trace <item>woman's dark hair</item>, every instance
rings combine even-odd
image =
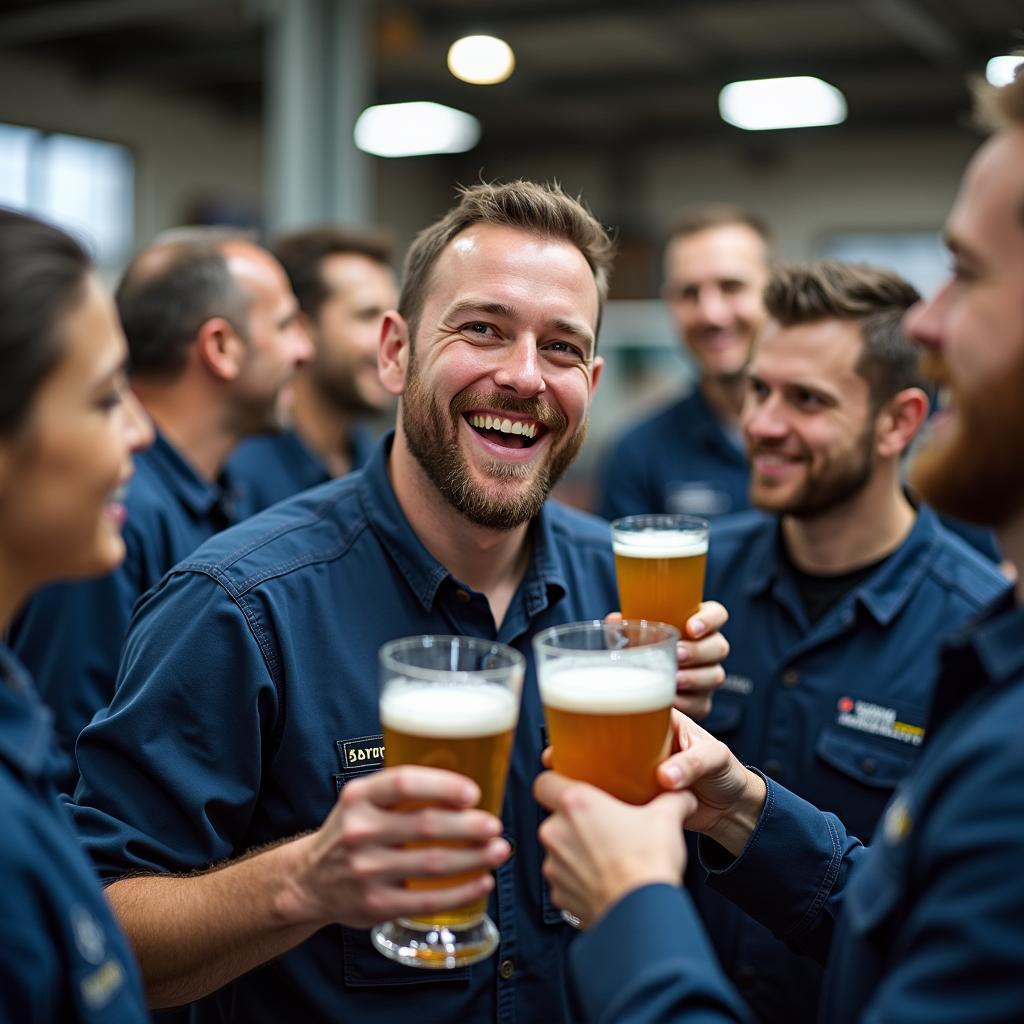
[[[37,387],[60,359],[64,344],[62,328],[65,315],[83,296],[91,261],[81,246],[64,232],[28,216],[6,209],[0,209],[0,436],[9,436],[18,430],[27,418]]]

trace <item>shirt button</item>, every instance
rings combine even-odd
[[[877,759],[870,757],[866,757],[861,763],[862,770],[869,775],[873,775],[877,772],[878,766]]]
[[[455,590],[455,594],[458,599],[464,603],[469,602],[471,598],[469,593],[464,589],[460,588]]]
[[[506,959],[501,962],[499,969],[500,977],[504,980],[508,980],[513,976],[515,969],[514,962],[510,959]]]
[[[782,676],[783,685],[787,688],[794,688],[799,684],[800,676],[799,672],[794,669],[787,669]]]
[[[751,966],[742,966],[736,972],[735,979],[738,987],[745,989],[749,988],[757,981],[757,970]]]
[[[784,774],[784,767],[781,761],[772,759],[765,762],[763,769],[765,774],[775,779],[781,778]]]

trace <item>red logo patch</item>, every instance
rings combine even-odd
[[[852,699],[848,697],[841,697],[838,702],[838,707],[841,712],[848,713],[852,711],[854,707],[854,703]]]

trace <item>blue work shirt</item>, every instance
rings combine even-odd
[[[811,624],[782,550],[779,518],[752,511],[717,521],[712,528],[705,593],[729,608],[727,677],[702,725],[726,742],[741,761],[758,767],[816,806],[836,812],[855,835],[870,835],[894,789],[919,752],[938,668],[938,637],[978,613],[1011,586],[992,564],[940,525],[933,510],[921,506],[906,541],[868,577]],[[779,1024],[813,1021],[822,972],[807,959],[789,954],[772,934],[690,876],[693,894],[724,967],[762,1021]]]
[[[53,711],[61,766],[58,772],[58,788],[72,793],[76,781],[75,740],[96,711],[108,703],[113,693],[121,649],[133,606],[142,593],[158,582],[167,570],[232,521],[233,489],[206,481],[159,432],[153,445],[135,456],[135,472],[128,485],[124,504],[128,513],[123,532],[126,555],[119,569],[102,578],[49,585],[33,596],[10,627],[9,646],[28,669],[42,698]]]
[[[258,512],[300,492],[328,481],[332,475],[323,461],[292,428],[279,433],[252,437],[241,442],[226,464],[232,480],[243,492],[247,515]],[[375,444],[373,436],[366,427],[357,424],[350,433],[349,453],[352,471],[361,468],[370,456]]]
[[[546,893],[536,832],[542,813],[530,793],[545,740],[530,641],[537,631],[555,624],[604,616],[618,604],[607,523],[549,502],[532,524],[530,562],[500,627],[496,627],[486,598],[455,578],[424,548],[399,507],[387,475],[391,435],[379,445],[365,468],[275,506],[207,543],[140,602],[127,639],[116,696],[80,738],[75,826],[104,879],[116,879],[135,871],[189,872],[321,825],[345,783],[382,766],[382,733],[378,710],[378,649],[385,641],[413,634],[457,634],[499,640],[521,651],[529,661],[503,818],[515,854],[498,872],[490,909],[502,937],[496,956],[466,969],[435,972],[403,967],[374,952],[366,931],[332,925],[270,963],[233,981],[211,999],[225,1020],[249,1022],[291,1020],[314,1021],[523,1022],[568,1020],[565,950],[572,935]],[[205,1004],[198,1020],[218,1019]]]
[[[796,950],[827,962],[819,1019],[824,1024],[893,1024],[899,1022],[1002,1024],[1024,1020],[1024,881],[1024,747],[1019,736],[1024,715],[1024,610],[1005,597],[975,623],[954,634],[944,646],[926,742],[913,770],[900,784],[868,849],[848,834],[840,821],[769,781],[767,802],[747,847],[736,860],[710,840],[700,839],[701,861],[713,886],[759,919]],[[714,1024],[747,1019],[706,952],[698,922],[685,893],[655,885],[630,894],[572,948],[573,973],[590,1022],[625,1024]]]
[[[52,777],[52,717],[36,695],[23,669],[5,647],[0,646],[0,853],[0,1019],[5,1022],[117,1024],[148,1021],[141,981],[129,945],[118,927],[88,861],[80,849],[64,808],[59,804]]]
[[[749,474],[746,457],[737,440],[727,433],[699,390],[695,389],[691,394],[628,429],[614,445],[601,473],[599,513],[609,519],[629,515],[651,513],[679,513],[711,517],[748,508]]]

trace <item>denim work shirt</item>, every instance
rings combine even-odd
[[[242,441],[232,454],[227,465],[232,481],[237,483],[243,495],[247,514],[259,512],[278,502],[331,479],[331,473],[321,459],[292,428],[276,434],[257,436]],[[349,450],[352,470],[360,469],[366,463],[375,447],[374,437],[366,427],[356,425],[351,432]]]
[[[922,506],[908,538],[879,568],[810,625],[795,581],[782,556],[778,519],[755,511],[715,522],[710,543],[706,594],[729,608],[727,676],[703,725],[728,744],[740,761],[757,767],[815,805],[838,814],[853,834],[870,836],[896,786],[911,767],[920,750],[938,668],[939,638],[983,609],[1011,586],[993,565],[940,525],[934,512]],[[705,886],[691,873],[693,895],[725,970],[764,1023],[785,1024],[814,1021],[822,970],[808,959],[790,954],[769,932]]]
[[[1019,869],[1024,858],[1024,747],[1019,736],[1024,715],[1024,610],[1005,597],[981,620],[952,637],[944,647],[927,740],[913,770],[899,786],[868,849],[850,836],[836,817],[820,811],[769,780],[767,802],[746,850],[736,859],[707,839],[700,840],[702,864],[711,871],[711,883],[799,952],[828,962],[818,1018],[823,1024],[954,1024],[1004,1024],[1024,1020],[1024,887]],[[663,885],[635,890],[574,946],[572,956],[575,985],[586,1005],[586,1020],[606,1024],[719,1024],[750,1019],[709,954],[688,895]]]
[[[135,1024],[149,1020],[140,978],[132,953],[102,893],[91,865],[83,854],[52,783],[52,718],[40,702],[23,670],[6,648],[0,648],[0,849],[0,1020],[14,1022],[60,1022],[64,1024]]]
[[[27,667],[44,701],[53,711],[62,764],[57,779],[59,790],[72,793],[77,779],[74,742],[96,711],[105,706],[112,697],[122,645],[133,608],[138,598],[161,579],[165,572],[233,521],[233,489],[205,481],[159,432],[153,445],[135,456],[135,470],[124,499],[127,515],[123,533],[127,556],[116,571],[98,579],[54,584],[34,594],[13,624],[8,638],[12,650]]]
[[[698,389],[684,398],[628,429],[615,444],[601,474],[600,514],[609,519],[628,515],[654,513],[675,513],[711,517],[748,508],[749,474],[746,457],[736,441],[728,435]]]
[[[396,964],[372,950],[367,931],[331,925],[281,957],[235,980],[203,1004],[199,1020],[338,1022],[411,1019],[421,1024],[481,1021],[524,1024],[568,1020],[565,951],[572,933],[551,903],[540,872],[542,853],[535,835],[542,813],[530,792],[546,737],[530,647],[534,633],[550,625],[605,616],[617,603],[608,524],[549,502],[531,526],[531,560],[499,629],[486,599],[455,578],[425,550],[398,505],[387,475],[391,436],[381,442],[365,469],[284,502],[216,538],[175,569],[140,604],[128,636],[116,698],[85,732],[78,747],[82,776],[74,807],[77,830],[104,879],[113,880],[135,871],[189,872],[321,825],[347,782],[383,765],[377,651],[385,641],[413,634],[459,634],[507,642],[529,660],[503,815],[514,855],[498,872],[490,910],[502,936],[497,956],[470,968],[428,972]]]

